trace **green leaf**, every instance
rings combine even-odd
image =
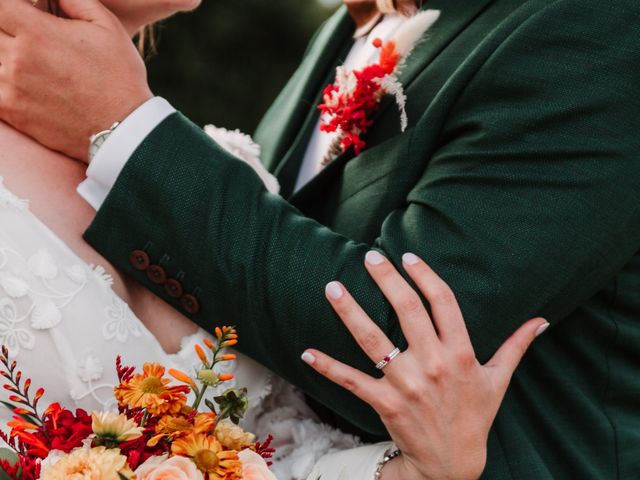
[[[8,461],[12,463],[17,463],[19,460],[17,453],[13,450],[9,448],[0,448],[0,460],[3,460]]]
[[[212,400],[206,399],[205,400],[205,404],[212,412],[217,414],[217,409],[213,402],[210,401]]]
[[[19,415],[22,419],[30,423],[32,423],[38,425],[40,422],[32,416],[30,415]],[[0,405],[1,404],[12,412],[12,414],[16,407],[16,406],[8,402],[2,401],[0,401]]]
[[[9,475],[0,468],[0,480],[14,480]]]
[[[19,460],[18,456],[16,452],[8,448],[0,448],[0,459],[8,462],[12,464],[16,464]],[[7,473],[0,469],[0,480],[13,480]]]

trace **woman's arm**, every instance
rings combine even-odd
[[[462,314],[452,291],[425,263],[413,254],[403,255],[403,268],[430,304],[431,315],[427,312],[418,295],[386,258],[374,251],[367,254],[366,268],[397,314],[405,337],[409,345],[407,349],[388,362],[394,345],[339,282],[328,283],[326,290],[328,300],[367,356],[376,364],[385,358],[386,366],[378,365],[383,374],[382,378],[375,378],[335,360],[315,349],[306,350],[301,358],[317,371],[371,405],[379,414],[401,454],[378,467],[379,479],[441,480],[476,480],[484,470],[488,434],[516,367],[535,338],[546,330],[549,325],[544,319],[536,318],[527,322],[514,333],[485,365],[480,364],[473,349]],[[374,448],[354,451],[353,462],[384,450]],[[319,462],[335,468],[337,457]],[[365,476],[374,466],[365,464],[360,467]],[[358,474],[350,480],[370,480]],[[343,453],[343,461],[350,461],[348,453]]]

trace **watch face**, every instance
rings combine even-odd
[[[105,142],[110,135],[111,131],[102,132],[97,134],[92,137],[89,149],[89,160],[93,159],[100,148]]]

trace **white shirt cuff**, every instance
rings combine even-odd
[[[115,184],[118,177],[128,160],[151,132],[163,121],[177,110],[161,97],[154,97],[146,102],[128,116],[113,132],[100,148],[87,170],[87,179],[78,186],[77,191],[94,209],[98,210],[104,202],[108,194]]]

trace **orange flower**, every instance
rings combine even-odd
[[[202,362],[204,365],[208,365],[208,359],[204,351],[200,345],[196,344],[194,348],[199,358]]]
[[[215,347],[215,345],[210,339],[206,338],[203,341],[206,346],[210,349],[213,350]]]
[[[11,428],[11,437],[16,437],[28,447],[30,452],[31,453],[41,458],[46,458],[49,453],[49,448],[42,440],[32,433],[28,432],[32,430],[36,433],[40,428],[40,427],[19,417],[14,416],[12,421],[7,422],[7,426]],[[14,412],[18,415],[21,415],[17,411],[22,409],[15,409]]]
[[[218,376],[218,378],[221,382],[228,381],[234,378],[234,375],[232,374],[222,374]]]
[[[189,385],[193,390],[197,390],[197,385],[193,379],[185,373],[175,369],[169,369],[168,372],[173,378],[181,382]]]
[[[225,361],[231,361],[236,360],[237,356],[236,354],[225,354],[220,357],[220,360]]]
[[[215,436],[203,434],[195,434],[193,433],[188,436],[174,441],[172,444],[172,454],[191,458],[199,470],[204,474],[205,480],[240,480],[242,473],[242,465],[235,450],[224,450],[222,446]]]
[[[164,378],[165,368],[158,364],[148,363],[143,366],[143,373],[134,375],[130,380],[122,383],[114,389],[116,398],[121,406],[132,408],[143,408],[153,415],[176,414],[183,408],[187,400],[186,394],[190,392],[190,388],[186,386],[168,386],[171,380]]]
[[[158,444],[160,440],[164,438],[172,440],[186,436],[192,433],[201,434],[207,434],[213,430],[215,426],[217,416],[213,413],[199,413],[191,420],[185,417],[167,416],[160,419],[155,429],[156,434],[148,441],[147,445],[152,447]]]

